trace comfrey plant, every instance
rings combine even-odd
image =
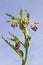
[[[19,13],[19,17],[18,18],[10,14],[6,13],[6,15],[10,17],[12,19],[10,20],[5,21],[8,22],[12,25],[10,26],[14,28],[19,26],[20,29],[24,35],[25,40],[23,44],[15,35],[10,32],[7,32],[13,37],[9,39],[10,40],[16,43],[14,44],[16,45],[14,45],[9,42],[7,41],[9,40],[5,40],[7,39],[2,35],[2,39],[15,51],[20,57],[22,60],[22,65],[25,65],[27,60],[28,54],[29,42],[31,40],[31,36],[29,34],[27,28],[29,24],[30,28],[34,31],[37,31],[38,29],[36,25],[39,23],[35,22],[29,22],[30,17],[29,13],[25,10],[26,16],[24,18],[23,13],[22,9],[20,9]],[[25,48],[25,53],[20,49],[21,45]]]

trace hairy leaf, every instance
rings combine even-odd
[[[23,54],[22,50],[18,49],[15,47],[14,46],[14,45],[7,41],[3,36],[2,34],[2,38],[13,50],[22,58],[23,58]]]
[[[11,20],[6,20],[6,22],[11,22]]]
[[[14,37],[9,40],[14,41],[16,42],[17,41],[24,46],[24,44],[13,34],[9,32],[10,35]]]
[[[20,10],[19,15],[21,17],[23,17],[23,13],[21,8]]]
[[[17,18],[12,15],[8,13],[4,13],[11,18],[13,20],[17,20]]]
[[[14,41],[17,41],[18,39],[16,36],[8,31],[8,32],[14,39]]]
[[[23,45],[23,47],[25,47],[23,43],[19,40],[16,40],[19,42],[18,45],[19,43]],[[16,42],[14,38],[10,39],[11,41],[15,41]]]

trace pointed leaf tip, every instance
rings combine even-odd
[[[19,14],[20,17],[23,17],[23,12],[21,7]]]
[[[14,48],[14,45],[9,42],[8,43],[8,39],[7,41],[3,36],[4,35],[1,35],[2,39],[14,50],[21,58],[23,58],[23,54],[24,55],[22,51],[23,50],[18,49],[17,50],[15,46]]]
[[[30,16],[29,12],[28,14],[27,12],[27,18],[29,21]]]

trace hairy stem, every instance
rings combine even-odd
[[[28,48],[26,48],[25,58],[25,62],[26,64],[28,53]]]
[[[28,52],[28,48],[26,48],[25,51],[25,57],[22,61],[22,65],[25,65],[27,60]]]

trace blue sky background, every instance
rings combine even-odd
[[[32,31],[29,27],[28,25],[28,30],[32,38],[30,42],[29,52],[28,56],[27,63],[26,65],[43,65],[43,0],[0,0],[0,65],[21,65],[22,62],[21,61],[20,57],[6,44],[5,43],[2,39],[1,36],[2,34],[6,37],[8,38],[9,36],[8,31],[10,31],[20,38],[20,41],[21,39],[23,43],[24,38],[23,34],[21,32],[18,28],[12,29],[14,28],[11,28],[10,24],[5,22],[5,20],[10,19],[4,14],[7,12],[12,14],[13,15],[18,16],[19,9],[22,7],[24,11],[26,9],[30,14],[30,21],[35,22],[33,21],[39,22],[38,29],[38,31],[36,32]]]

